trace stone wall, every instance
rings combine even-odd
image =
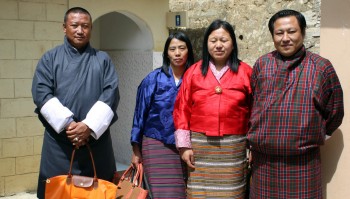
[[[282,9],[293,9],[302,12],[306,19],[308,27],[306,31],[305,46],[314,52],[319,53],[320,33],[320,8],[321,0],[169,0],[169,7],[171,12],[187,11],[188,19],[188,27],[182,30],[188,34],[192,41],[194,46],[196,58],[198,59],[201,54],[202,39],[205,28],[215,19],[222,19],[227,21],[235,27],[235,31],[238,43],[239,53],[239,58],[244,61],[252,65],[258,57],[274,49],[273,43],[267,25],[270,18],[273,14]],[[169,31],[174,31],[174,28]]]
[[[9,195],[22,191],[31,191],[36,190],[43,134],[44,129],[34,113],[34,104],[31,95],[31,86],[33,74],[38,60],[45,51],[62,42],[64,36],[62,29],[63,14],[68,7],[67,0],[0,0],[0,25],[1,29],[0,34],[0,196]]]

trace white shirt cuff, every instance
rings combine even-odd
[[[57,133],[59,133],[64,130],[64,129],[67,124],[67,123],[73,115],[73,114],[67,107],[63,106],[59,100],[55,97],[53,97],[45,103],[43,107],[41,108],[40,112],[46,120]]]
[[[91,134],[96,140],[106,131],[110,124],[114,116],[114,112],[112,110],[108,105],[103,102],[99,101],[97,101],[92,107],[88,113],[86,117],[82,122],[86,124],[93,132]]]

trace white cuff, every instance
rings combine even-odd
[[[174,132],[174,134],[176,147],[177,149],[184,148],[192,148],[191,141],[191,134],[190,130],[178,129]]]
[[[63,106],[59,100],[55,97],[53,97],[45,103],[43,107],[41,108],[40,112],[46,120],[57,133],[59,133],[63,131],[69,120],[73,115],[73,114],[67,107]]]
[[[82,122],[86,124],[93,132],[91,134],[96,140],[104,133],[109,126],[114,116],[114,112],[112,110],[108,105],[103,102],[99,101],[97,101],[92,107],[89,111],[86,117]]]

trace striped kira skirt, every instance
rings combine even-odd
[[[153,199],[161,198],[168,199],[182,199],[186,198],[186,188],[184,178],[184,174],[183,169],[184,167],[178,152],[174,145],[167,145],[155,139],[146,137],[144,135],[142,145],[142,152],[144,168],[145,173],[152,193]]]
[[[195,169],[189,169],[189,176],[187,188],[187,192],[188,198],[224,198],[241,199],[245,197],[246,173],[247,169],[246,152],[246,136],[240,135],[229,135],[221,137],[210,137],[200,133],[192,132],[191,137],[192,146],[194,153],[195,165]]]

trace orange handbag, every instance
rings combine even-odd
[[[117,186],[113,183],[108,181],[97,178],[95,165],[91,150],[89,146],[90,145],[86,145],[89,151],[92,162],[94,173],[94,177],[90,177],[75,175],[71,175],[72,166],[76,149],[73,150],[68,175],[62,175],[53,177],[46,180],[45,197],[47,199],[115,199],[116,197]]]
[[[148,195],[148,190],[147,190],[142,187],[143,181],[143,166],[141,162],[138,166],[137,170],[136,170],[130,165],[129,167],[124,173],[119,181],[118,186],[117,195],[116,199],[146,199]]]

